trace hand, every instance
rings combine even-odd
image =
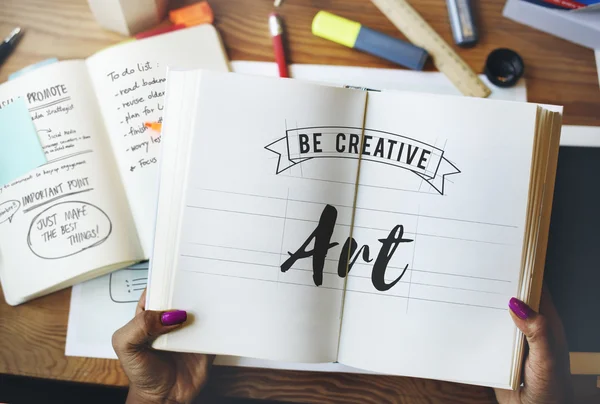
[[[151,343],[159,336],[181,328],[187,319],[187,313],[182,311],[157,312],[145,310],[145,291],[139,301],[134,319],[114,333],[112,340],[115,351],[130,382],[130,387],[127,400],[128,404],[144,404],[167,403],[171,404],[189,403],[197,396],[207,380],[208,372],[214,357],[200,354],[178,353],[163,351],[158,351],[151,348]]]
[[[569,359],[569,353],[562,324],[548,291],[544,287],[540,307],[540,313],[536,313],[524,303],[514,298],[509,302],[510,312],[514,322],[526,337],[529,350],[524,366],[524,386],[515,391],[495,389],[496,397],[500,404],[569,404],[573,402],[573,392],[571,382]]]

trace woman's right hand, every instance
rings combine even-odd
[[[515,391],[495,389],[497,399],[500,404],[573,404],[573,391],[571,381],[569,357],[569,352],[562,323],[552,302],[548,291],[544,288],[540,306],[540,313],[536,313],[524,303],[514,298],[509,303],[511,315],[516,325],[526,337],[529,350],[524,365],[524,385]]]
[[[180,404],[192,402],[206,383],[208,376],[208,372],[214,357],[201,354],[183,353],[153,350],[151,346],[152,342],[159,336],[176,330],[182,327],[187,319],[187,313],[182,311],[173,311],[161,312],[145,310],[145,291],[138,304],[135,318],[113,334],[113,347],[130,382],[127,404]]]

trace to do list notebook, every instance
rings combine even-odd
[[[172,65],[189,68],[203,68],[227,71],[228,65],[219,36],[212,25],[203,25],[109,48],[87,59],[60,62],[36,70],[0,86],[0,109],[10,108],[14,102],[25,102],[47,162],[39,167],[0,187],[0,275],[4,296],[8,304],[15,305],[149,258],[151,252],[157,187],[157,178],[161,134],[145,127],[144,122],[161,120],[164,107],[164,97],[167,66]],[[0,136],[18,136],[19,132],[0,125]]]
[[[517,387],[524,342],[505,308],[512,295],[536,305],[539,298],[560,133],[561,113],[539,105],[397,92],[378,93],[327,87],[293,81],[200,71],[171,71],[168,77],[158,210],[147,305],[150,310],[183,309],[191,313],[191,325],[156,340],[155,347],[160,349],[233,355],[291,362],[335,362],[377,372],[511,388]]]

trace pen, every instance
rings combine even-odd
[[[11,32],[9,36],[4,39],[2,43],[0,43],[0,63],[1,65],[12,52],[16,46],[19,40],[23,36],[23,31],[19,26]]]
[[[279,76],[283,78],[288,78],[289,76],[287,64],[286,60],[283,39],[283,29],[280,17],[277,13],[272,13],[269,17],[269,26],[271,35],[273,39],[273,43],[275,56],[276,60],[279,70]]]
[[[471,0],[447,0],[447,4],[453,36],[456,44],[462,47],[469,47],[475,45],[479,38],[474,12],[471,4]]]

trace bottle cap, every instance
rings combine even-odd
[[[522,58],[514,51],[509,49],[501,48],[491,52],[487,59],[485,69],[485,73],[488,79],[496,86],[505,88],[514,86],[523,75],[525,66]]]

